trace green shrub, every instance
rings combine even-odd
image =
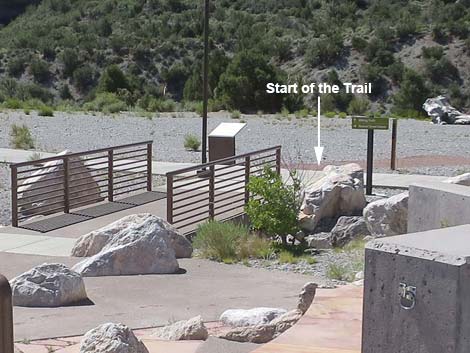
[[[225,222],[209,221],[199,226],[194,239],[194,247],[200,252],[201,256],[207,258],[218,261],[222,261],[226,263],[230,263],[251,258],[268,258],[272,252],[268,241],[257,236],[250,234],[248,227],[230,222]]]
[[[234,119],[240,119],[241,117],[241,112],[237,110],[235,110],[231,112],[231,118]]]
[[[325,117],[330,118],[335,118],[337,115],[337,113],[333,111],[329,111],[325,113]]]
[[[89,65],[85,65],[81,67],[76,69],[73,74],[73,80],[75,85],[78,89],[79,91],[84,92],[91,86],[92,86],[95,80],[95,72],[93,68]]]
[[[5,108],[10,109],[21,109],[23,104],[20,100],[14,98],[10,98],[5,101],[3,105],[4,105]]]
[[[35,81],[39,83],[43,83],[48,81],[50,76],[49,64],[43,60],[38,59],[34,59],[36,60],[33,60],[30,67],[30,71]]]
[[[18,126],[20,125],[13,124],[11,128],[11,141],[14,148],[19,149],[34,149],[34,141],[31,134],[29,128],[25,125]]]
[[[287,235],[296,233],[299,227],[297,218],[300,206],[300,183],[295,173],[291,173],[292,184],[284,183],[282,177],[273,170],[269,168],[265,168],[261,176],[251,178],[248,187],[250,194],[250,199],[245,209],[248,216],[254,229],[260,231],[269,236],[280,236],[284,245],[287,241]]]
[[[434,46],[432,47],[423,47],[422,50],[422,54],[425,59],[431,59],[440,60],[444,55],[444,51],[443,47],[438,46]]]
[[[20,58],[11,59],[8,63],[7,70],[9,75],[12,76],[17,77],[21,76],[24,72],[26,67],[26,58],[22,57],[18,57]]]
[[[175,111],[176,107],[176,105],[174,101],[170,99],[158,99],[152,98],[149,103],[148,106],[147,110],[151,112],[171,112]]]
[[[47,106],[42,106],[44,107],[40,107],[38,113],[39,116],[48,117],[53,117],[54,115],[54,111],[51,107]]]
[[[117,65],[112,65],[107,67],[100,79],[98,89],[101,92],[106,92],[117,93],[119,89],[126,89],[130,90],[129,82],[126,76],[122,71]]]
[[[351,100],[347,112],[352,115],[363,115],[369,110],[370,106],[370,102],[368,99],[355,97]]]
[[[352,279],[352,274],[346,267],[339,264],[330,264],[327,270],[327,276],[331,279],[337,280],[340,281],[351,281]]]
[[[319,66],[324,67],[334,63],[339,57],[344,47],[343,41],[343,37],[339,33],[335,33],[335,34],[327,36],[324,35],[319,38],[314,38],[310,43],[306,53],[306,61],[313,67]]]
[[[93,101],[89,102],[84,105],[84,109],[90,111],[98,111],[106,113],[115,113],[127,110],[127,106],[126,103],[119,99],[119,98],[116,94],[104,92],[105,93],[99,93]]]
[[[401,84],[400,89],[394,97],[395,109],[397,111],[404,111],[408,110],[422,111],[422,106],[426,100],[429,96],[430,92],[426,85],[423,77],[415,71],[409,69],[405,71],[403,80]]]
[[[63,68],[63,73],[65,77],[72,77],[74,72],[80,65],[79,53],[74,49],[67,48],[61,53],[60,58]]]
[[[296,112],[295,113],[296,118],[300,119],[307,118],[309,114],[309,113],[308,109],[304,109],[300,110]]]
[[[193,151],[198,151],[200,147],[201,143],[201,142],[197,136],[192,134],[187,134],[184,138],[184,145],[185,149]]]

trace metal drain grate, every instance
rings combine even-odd
[[[121,203],[111,202],[112,203],[107,203],[83,209],[73,211],[73,214],[87,217],[92,218],[100,217],[131,208],[133,207],[133,205]]]
[[[82,222],[91,219],[92,217],[74,214],[63,214],[61,215],[44,219],[39,221],[23,224],[19,227],[26,229],[43,233],[46,233],[58,229]]]
[[[115,202],[137,206],[138,206],[157,201],[166,198],[167,194],[164,192],[146,192],[144,193],[135,195],[118,200]]]

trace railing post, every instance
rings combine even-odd
[[[153,177],[152,172],[153,174],[152,167],[152,143],[148,143],[150,144],[147,144],[147,191],[152,191],[152,184]]]
[[[215,204],[214,206],[215,200],[215,166],[211,165],[209,169],[210,173],[209,178],[209,217],[212,221],[215,217]]]
[[[398,123],[397,119],[392,119],[392,137],[391,156],[391,170],[396,170],[397,149],[397,123]]]
[[[251,164],[251,160],[250,156],[247,156],[245,159],[245,205],[247,205],[249,201],[250,195],[248,186],[249,184],[250,178]]]
[[[108,152],[108,201],[113,203],[114,199],[114,151],[115,150],[111,149]]]
[[[11,189],[12,211],[12,223],[13,227],[18,227],[18,188],[17,171],[17,167],[13,165],[11,165]]]
[[[69,213],[70,211],[70,200],[69,179],[69,159],[66,155],[63,159],[64,179],[64,213]]]
[[[0,352],[5,353],[14,353],[13,328],[13,321],[12,298],[12,293],[11,288],[7,279],[2,275],[0,275]]]
[[[276,171],[280,176],[281,172],[281,148],[277,148],[279,149],[276,149]]]
[[[168,223],[173,224],[173,176],[167,174],[167,221]]]

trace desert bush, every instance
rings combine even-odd
[[[200,147],[201,143],[200,139],[195,135],[193,134],[186,134],[184,138],[184,145],[185,149],[193,151],[198,151]]]
[[[49,64],[43,60],[38,59],[34,59],[36,60],[33,60],[30,67],[30,71],[35,81],[39,83],[43,83],[49,80],[50,74]]]
[[[121,100],[120,100],[116,94],[105,92],[99,93],[93,101],[89,102],[84,105],[84,109],[90,111],[100,111],[106,113],[115,113],[127,110],[127,105]]]
[[[122,71],[117,65],[112,65],[107,67],[101,77],[99,82],[98,89],[101,92],[106,92],[117,93],[119,89],[130,89],[129,81],[126,76]]]
[[[246,212],[250,219],[253,228],[271,237],[278,236],[282,239],[283,244],[287,244],[287,235],[296,233],[299,229],[298,220],[298,214],[300,206],[300,183],[294,171],[291,174],[293,184],[288,184],[283,181],[282,176],[275,171],[269,168],[265,168],[261,176],[252,178],[247,186],[251,196],[249,201],[245,208]]]
[[[11,142],[13,147],[17,149],[25,149],[25,150],[34,148],[34,142],[33,138],[29,129],[26,125],[19,125],[13,124],[11,128]]]
[[[234,119],[240,119],[241,117],[241,112],[237,110],[235,110],[230,113],[231,114],[231,118]]]
[[[38,113],[39,116],[48,117],[52,117],[54,116],[54,112],[53,108],[52,108],[48,106],[43,106],[39,108]]]
[[[95,80],[95,72],[93,68],[89,65],[85,65],[76,69],[73,74],[73,80],[75,85],[79,91],[84,92],[90,87],[92,86]]]
[[[363,115],[369,110],[370,106],[370,102],[368,99],[364,98],[354,97],[351,101],[348,108],[347,112],[352,115]]]
[[[422,54],[425,59],[431,59],[440,60],[444,55],[444,51],[443,47],[437,46],[433,46],[431,47],[423,47],[422,50]]]
[[[265,258],[269,256],[271,252],[270,245],[268,241],[250,233],[248,227],[230,222],[224,222],[210,221],[198,226],[193,245],[200,253],[203,257],[218,261],[231,262],[251,258]]]
[[[72,77],[74,72],[80,65],[79,53],[74,49],[67,48],[61,53],[60,58],[63,68],[63,75],[66,77]]]
[[[152,98],[149,102],[147,109],[148,111],[153,112],[171,112],[175,111],[176,107],[176,103],[173,100],[169,99],[158,99]]]
[[[313,67],[321,66],[324,67],[334,63],[336,61],[343,50],[344,47],[342,34],[337,33],[327,36],[322,36],[319,38],[314,38],[309,45],[306,54],[305,60]]]
[[[24,72],[26,68],[26,64],[27,60],[25,57],[20,57],[9,60],[7,67],[7,71],[10,76],[18,77],[22,75]]]
[[[425,81],[421,75],[414,71],[407,69],[404,75],[403,81],[401,84],[400,89],[393,99],[394,101],[396,111],[404,111],[409,110],[422,111],[422,106],[427,98],[429,98],[430,91],[429,90],[425,83]]]

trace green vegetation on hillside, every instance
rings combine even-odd
[[[310,105],[309,97],[303,100],[289,95],[267,95],[264,90],[266,82],[352,81],[374,83],[374,92],[368,99],[372,104],[351,95],[326,98],[331,111],[359,112],[368,109],[391,109],[403,115],[413,114],[420,110],[424,99],[432,95],[447,94],[460,109],[470,106],[470,0],[423,0],[419,1],[391,0],[212,0],[211,31],[210,108],[236,110],[243,112],[279,111],[283,108],[293,112]],[[39,4],[28,7],[24,13],[0,29],[0,101],[6,106],[13,101],[33,108],[44,105],[81,107],[112,112],[128,109],[141,109],[149,111],[172,110],[198,106],[202,90],[202,2],[189,0],[42,0]],[[24,1],[14,0],[11,6],[20,9]]]

